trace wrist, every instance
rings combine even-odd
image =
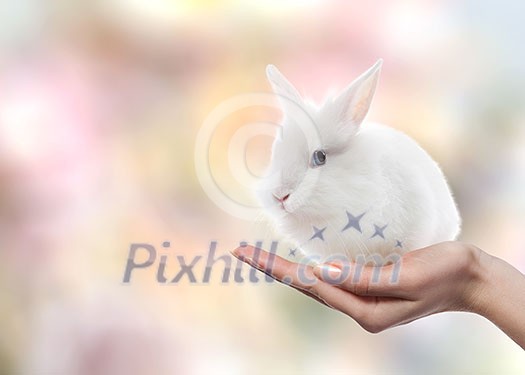
[[[467,244],[465,246],[469,261],[466,266],[465,274],[467,279],[463,291],[462,300],[463,310],[483,315],[486,308],[485,303],[489,299],[489,294],[492,289],[492,285],[494,270],[493,271],[495,258],[473,245]]]
[[[523,348],[525,349],[525,323],[523,319],[523,311],[525,311],[525,275],[503,260],[489,254],[473,246],[467,245],[468,250],[473,255],[471,264],[466,269],[468,273],[467,281],[464,288],[463,310],[472,312],[481,315],[491,321]]]

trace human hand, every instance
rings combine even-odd
[[[326,305],[342,312],[351,317],[367,331],[376,333],[391,327],[407,323],[419,318],[443,311],[477,311],[483,288],[480,261],[483,252],[474,246],[456,242],[444,242],[404,254],[397,263],[379,267],[358,265],[354,263],[322,264],[314,267],[295,263],[251,246],[241,247],[234,250],[233,255],[265,273]]]

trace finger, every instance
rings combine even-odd
[[[328,293],[329,289],[337,289],[315,277],[312,266],[291,262],[273,253],[269,253],[261,249],[248,245],[233,250],[232,253],[236,257],[270,276],[276,280],[289,286],[330,307],[334,305],[326,300],[324,295],[329,295],[334,301],[334,293]],[[345,297],[341,293],[338,297]]]
[[[330,308],[333,308],[312,290],[310,285],[306,285],[306,283],[301,281],[302,277],[299,277],[300,273],[298,264],[287,260],[272,253],[269,253],[261,249],[250,246],[243,246],[232,251],[232,254],[239,259],[269,276],[275,280],[291,287],[305,295]],[[314,277],[311,267],[309,272],[311,282],[321,282]]]
[[[232,250],[232,254],[239,259],[247,263],[265,273],[277,280],[286,284],[305,290],[311,291],[312,284],[320,282],[313,273],[312,267],[302,264],[291,262],[277,255],[249,245]]]
[[[326,282],[337,286],[354,294],[365,296],[383,296],[410,299],[413,292],[412,272],[402,257],[398,262],[383,266],[372,266],[359,264],[350,262],[340,263],[320,264],[313,269],[315,276]]]
[[[295,290],[303,294],[308,297],[309,297],[331,309],[333,309],[333,307],[329,305],[326,301],[321,298],[321,297],[314,294],[305,290],[299,288],[292,285],[287,285],[289,286]]]

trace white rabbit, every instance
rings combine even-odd
[[[281,233],[293,241],[304,255],[322,257],[340,255],[355,260],[372,257],[378,263],[383,264],[389,261],[387,257],[443,241],[455,239],[460,229],[460,216],[444,176],[436,162],[412,139],[398,130],[375,123],[362,123],[371,105],[383,60],[379,60],[376,64],[350,84],[337,98],[327,100],[320,108],[303,100],[297,91],[273,65],[267,66],[267,77],[279,99],[284,115],[282,127],[273,144],[271,163],[267,174],[257,189],[258,197]]]

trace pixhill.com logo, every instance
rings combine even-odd
[[[394,264],[394,268],[390,281],[393,285],[398,282],[401,263],[400,255],[392,254],[385,258],[379,254],[359,256],[351,262],[344,254],[333,254],[323,259],[318,256],[307,256],[300,259],[293,268],[294,274],[285,275],[278,279],[272,274],[276,261],[288,262],[276,254],[279,244],[277,240],[271,242],[266,255],[265,268],[257,266],[263,243],[260,241],[256,242],[253,258],[248,263],[252,266],[247,269],[246,262],[229,254],[218,254],[216,241],[211,242],[205,254],[197,254],[189,257],[175,254],[171,249],[170,242],[164,241],[159,251],[154,245],[146,243],[135,243],[130,245],[122,282],[128,284],[132,282],[133,275],[154,271],[154,281],[160,284],[174,285],[185,283],[204,285],[210,283],[220,275],[220,283],[234,283],[238,284],[251,283],[271,283],[276,280],[289,285],[294,280],[299,280],[302,285],[312,285],[319,281],[316,277],[312,277],[311,267],[321,263],[336,264],[341,270],[340,275],[334,278],[327,274],[324,280],[337,285],[351,278],[352,282],[356,283],[360,282],[363,267],[368,266],[374,267],[371,282],[379,282],[382,265],[389,263]],[[258,270],[265,274],[264,278],[259,278]],[[241,248],[248,245],[244,242],[240,242]]]

